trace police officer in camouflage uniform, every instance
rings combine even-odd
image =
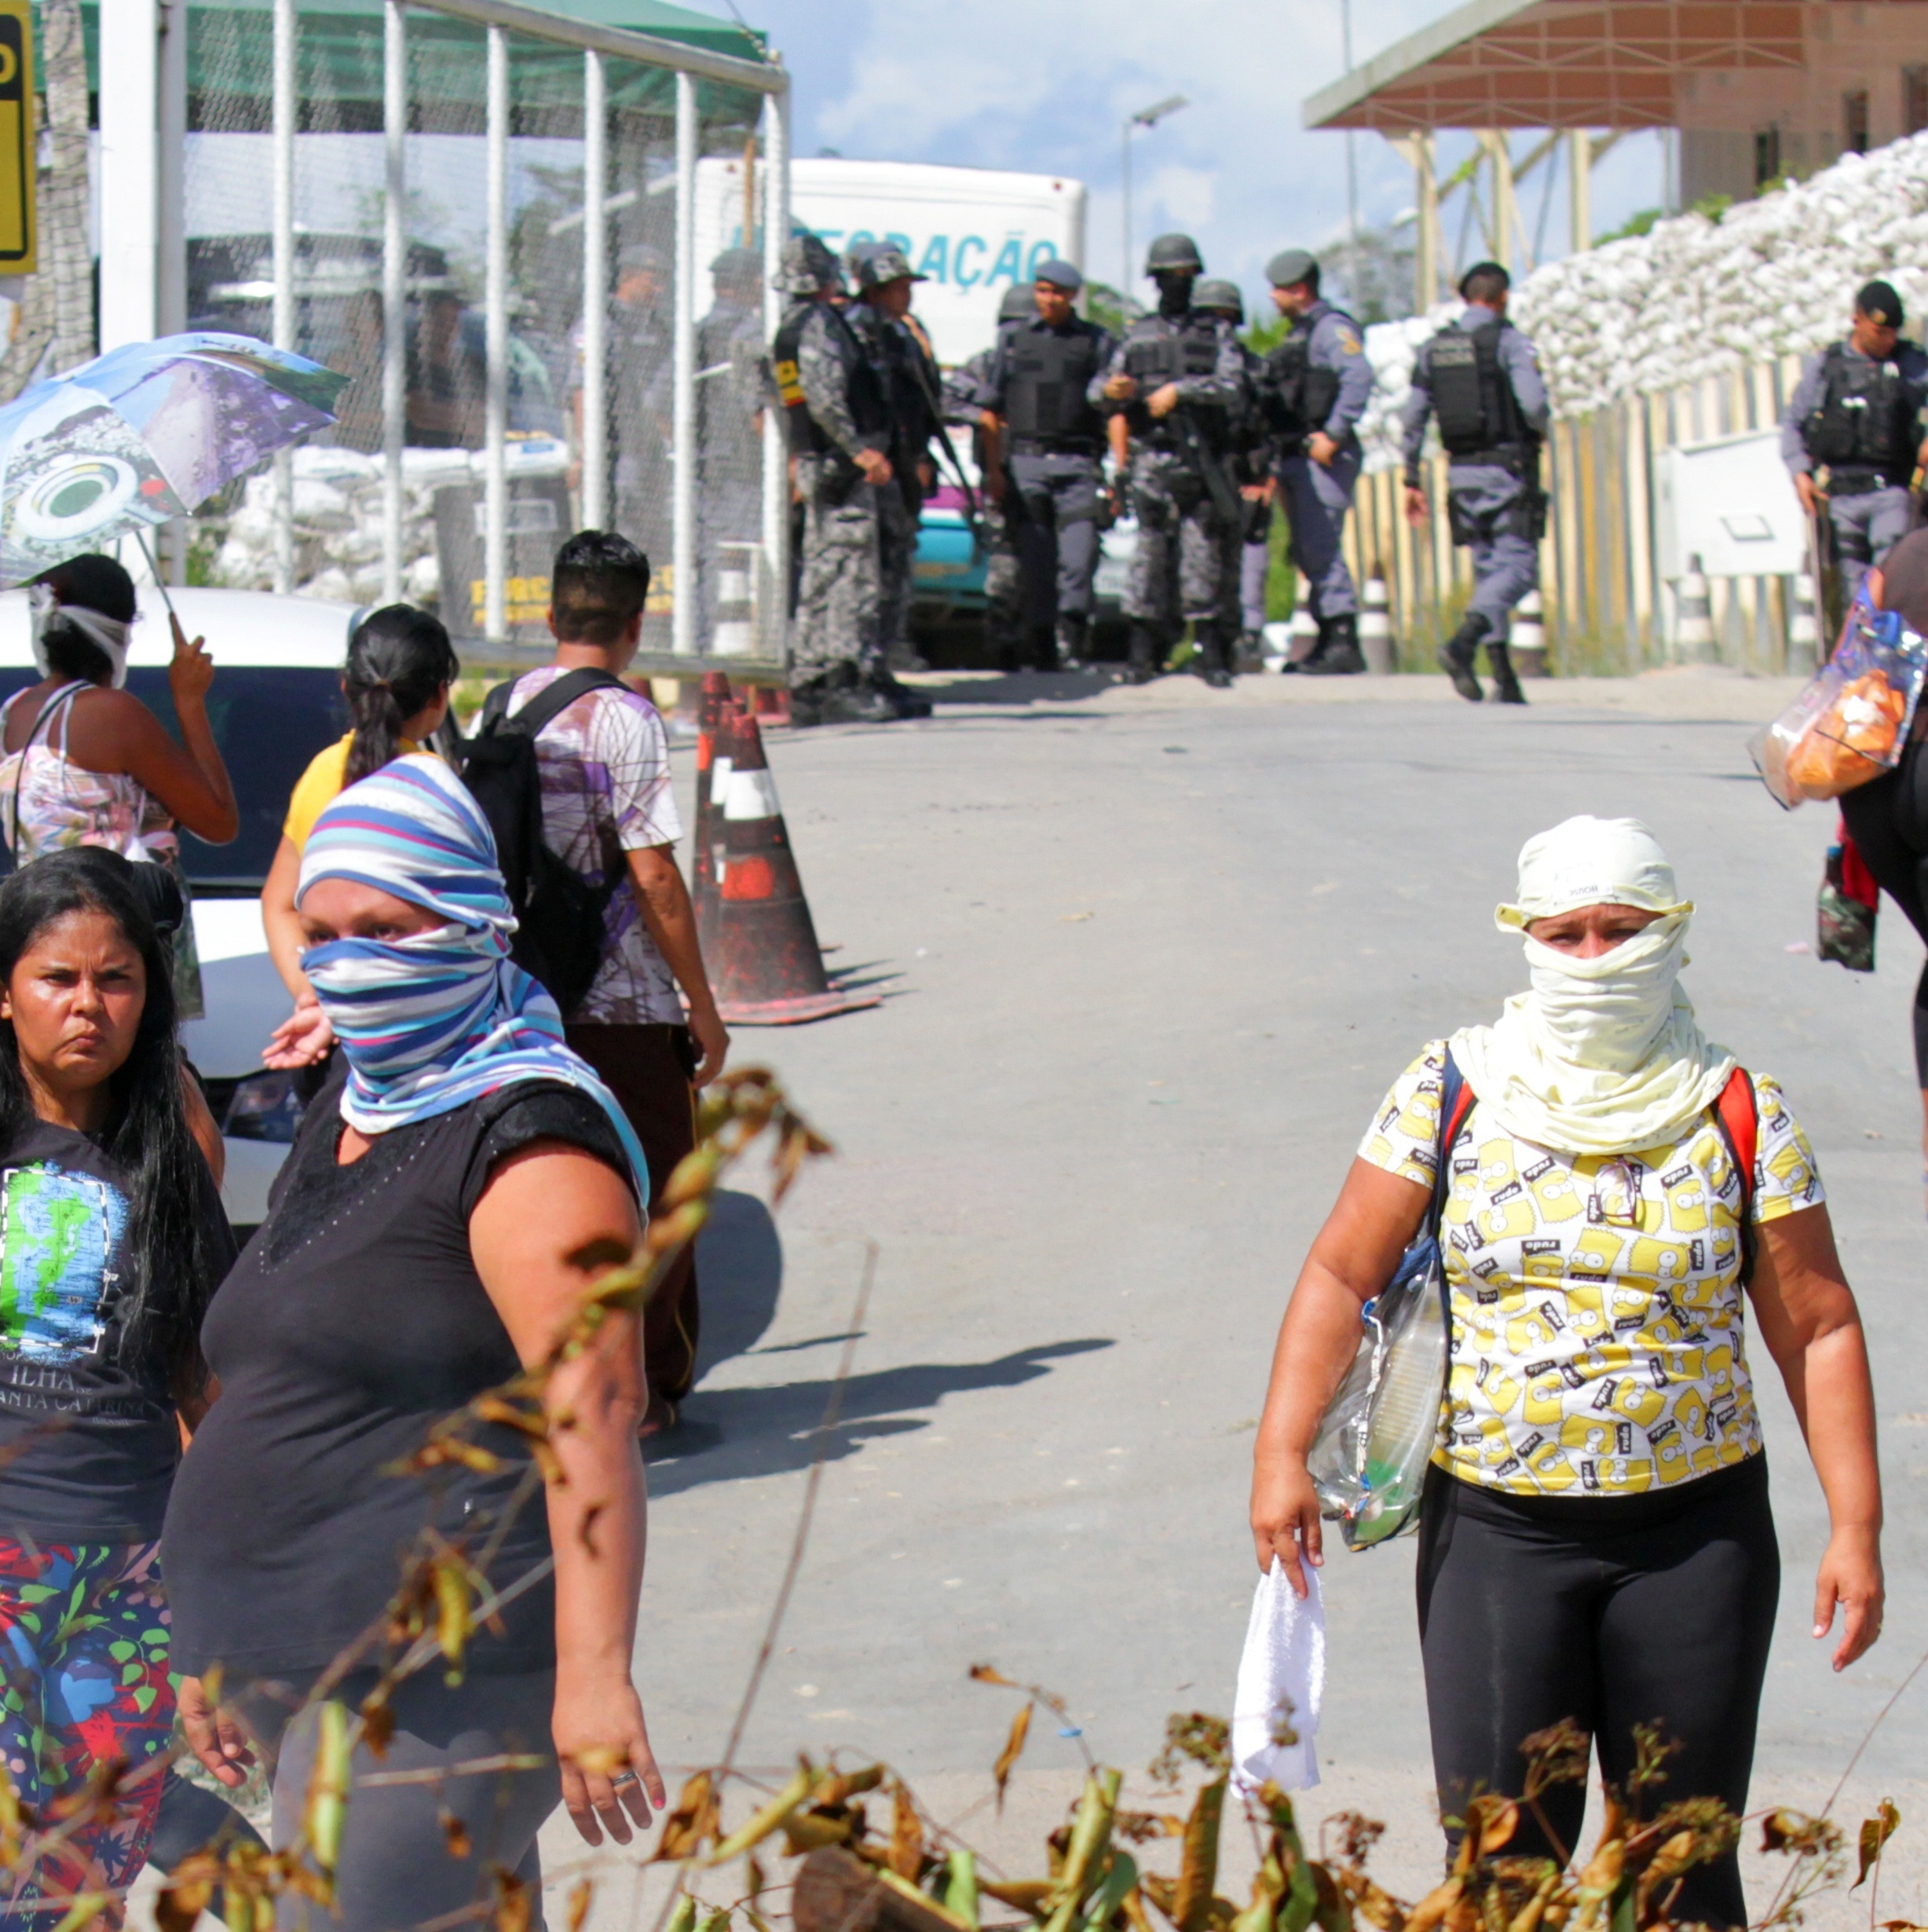
[[[1270,533],[1272,518],[1271,439],[1257,403],[1263,371],[1263,360],[1242,343],[1240,350],[1246,372],[1248,406],[1242,412],[1235,435],[1231,464],[1246,513],[1238,553],[1237,581],[1238,628],[1234,664],[1239,671],[1262,668],[1262,631],[1265,619],[1265,588],[1270,566]],[[1229,280],[1205,279],[1194,286],[1194,306],[1221,315],[1238,330],[1246,322],[1242,291]]]
[[[878,496],[880,568],[879,649],[862,667],[864,682],[889,698],[900,716],[929,715],[931,704],[898,683],[888,669],[892,653],[908,653],[908,623],[913,596],[915,552],[922,502],[935,485],[929,441],[942,430],[939,375],[923,334],[909,315],[913,285],[927,278],[915,273],[901,251],[888,244],[871,244],[851,251],[849,258],[861,298],[847,312],[847,322],[869,356],[889,412],[891,434],[887,452],[895,483]]]
[[[1275,474],[1287,507],[1293,564],[1306,577],[1318,630],[1317,645],[1297,669],[1308,675],[1346,675],[1366,668],[1357,638],[1358,595],[1343,553],[1343,532],[1363,461],[1355,428],[1372,392],[1373,375],[1355,321],[1320,296],[1320,264],[1304,249],[1288,249],[1273,257],[1265,268],[1275,306],[1291,324],[1288,335],[1267,357],[1260,396],[1275,441]]]
[[[1001,326],[978,399],[1000,427],[991,448],[986,493],[1017,507],[1016,539],[1028,642],[1040,645],[1044,668],[1082,669],[1088,653],[1093,580],[1099,559],[1105,422],[1087,395],[1092,381],[1110,363],[1115,346],[1108,331],[1076,315],[1072,306],[1083,280],[1075,265],[1053,258],[1037,269],[1030,314]]]
[[[1497,262],[1483,262],[1469,269],[1459,284],[1465,311],[1418,349],[1403,419],[1407,513],[1417,528],[1429,514],[1419,470],[1428,419],[1436,415],[1448,463],[1448,512],[1454,541],[1471,549],[1475,588],[1463,623],[1440,652],[1440,661],[1461,696],[1476,703],[1483,695],[1474,670],[1476,649],[1483,639],[1498,701],[1519,704],[1527,701],[1509,660],[1506,635],[1511,609],[1538,582],[1538,544],[1545,530],[1546,499],[1539,481],[1539,453],[1549,417],[1548,397],[1531,340],[1505,319],[1511,278]]]
[[[1246,389],[1242,356],[1232,327],[1222,317],[1191,306],[1192,287],[1203,266],[1194,242],[1175,233],[1153,241],[1146,270],[1158,285],[1157,311],[1134,321],[1088,392],[1093,405],[1125,420],[1129,440],[1126,475],[1139,531],[1124,605],[1131,627],[1128,676],[1135,682],[1154,677],[1180,626],[1191,622],[1200,674],[1214,687],[1229,685],[1238,540],[1244,508],[1225,462]]]
[[[745,571],[749,546],[761,543],[762,410],[765,401],[761,301],[762,258],[754,250],[726,249],[711,263],[715,304],[697,324],[696,354],[697,564],[707,634],[713,638],[721,580],[726,571]]]
[[[780,287],[802,298],[786,313],[771,349],[773,371],[785,408],[796,489],[805,510],[790,675],[792,716],[796,724],[888,721],[899,715],[895,704],[865,682],[864,670],[880,660],[880,497],[894,482],[888,453],[893,426],[883,386],[865,348],[833,299],[843,284],[835,259],[815,236],[800,236],[785,244]]]
[[[942,386],[945,422],[971,429],[973,461],[980,478],[986,479],[979,505],[982,540],[986,548],[985,626],[986,646],[997,663],[1008,671],[1021,668],[1023,645],[1023,619],[1019,601],[1019,573],[1015,526],[1023,509],[1017,499],[993,495],[989,487],[992,438],[998,434],[998,419],[978,401],[997,343],[994,342],[948,373]],[[998,324],[1026,320],[1036,311],[1033,291],[1027,284],[1015,284],[1001,298]]]
[[[1922,410],[1928,393],[1928,354],[1897,335],[1904,317],[1901,300],[1890,283],[1875,280],[1857,293],[1849,335],[1808,359],[1782,417],[1781,451],[1805,509],[1812,518],[1825,506],[1845,602],[1852,599],[1868,568],[1881,566],[1889,551],[1912,528],[1914,504],[1909,485],[1914,470],[1928,458],[1922,437]],[[1817,481],[1816,468],[1826,469],[1825,488]]]

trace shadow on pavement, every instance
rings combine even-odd
[[[752,1195],[722,1189],[715,1197],[712,1217],[698,1239],[697,1260],[701,1314],[697,1371],[699,1378],[722,1361],[749,1352],[766,1331],[774,1317],[781,1291],[784,1263],[781,1239],[767,1206]]]
[[[1116,683],[1115,667],[1108,667],[1076,672],[1023,671],[989,675],[979,674],[938,682],[942,673],[924,674],[914,681],[918,694],[938,704],[1024,705],[1095,697]]]
[[[683,1420],[674,1432],[646,1445],[652,1495],[674,1495],[701,1484],[806,1469],[816,1456],[818,1432],[835,1379],[825,1378],[729,1390],[697,1389],[682,1406]],[[1058,1360],[1114,1346],[1111,1338],[1092,1337],[1036,1345],[983,1363],[911,1365],[854,1374],[846,1385],[841,1418],[829,1438],[824,1459],[832,1463],[859,1451],[870,1440],[924,1429],[931,1418],[909,1412],[932,1410],[947,1396],[978,1390],[1018,1386],[1046,1375]]]

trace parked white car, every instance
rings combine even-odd
[[[181,858],[190,887],[207,1014],[183,1028],[185,1048],[206,1083],[228,1151],[223,1202],[236,1227],[250,1228],[265,1218],[269,1187],[286,1157],[299,1111],[290,1077],[263,1069],[260,1054],[271,1031],[290,1012],[290,999],[267,954],[258,896],[277,846],[291,789],[313,756],[348,728],[339,682],[349,635],[360,606],[247,591],[178,589],[170,594],[189,635],[203,635],[218,669],[207,707],[234,785],[241,821],[236,840],[217,847],[184,834]],[[174,712],[165,671],[172,646],[160,593],[143,584],[127,686],[174,729]],[[16,591],[0,595],[0,699],[38,679],[31,658],[27,595]]]

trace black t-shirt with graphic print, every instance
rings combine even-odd
[[[73,1130],[37,1121],[0,1156],[0,1535],[26,1534],[36,1542],[141,1543],[159,1537],[180,1452],[174,1404],[157,1350],[144,1359],[127,1359],[123,1323],[130,1275],[124,1244],[132,1206],[113,1165],[90,1137]],[[231,1263],[233,1245],[211,1176],[203,1168],[201,1208],[213,1253]],[[154,1288],[163,1297],[178,1290],[165,1280]]]

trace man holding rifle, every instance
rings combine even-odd
[[[1921,412],[1928,393],[1928,354],[1898,336],[1904,313],[1899,295],[1886,280],[1871,280],[1857,291],[1849,335],[1809,358],[1781,418],[1781,451],[1816,537],[1817,565],[1824,531],[1831,537],[1843,609],[1852,600],[1863,578],[1915,525],[1912,474],[1928,458],[1922,436]]]
[[[1123,467],[1139,530],[1124,606],[1130,627],[1129,677],[1136,683],[1152,679],[1185,621],[1193,624],[1198,667],[1206,683],[1221,688],[1231,683],[1231,645],[1236,631],[1238,554],[1246,508],[1225,463],[1234,421],[1243,406],[1246,379],[1241,348],[1230,323],[1191,304],[1192,287],[1203,266],[1191,238],[1176,233],[1158,237],[1149,248],[1147,272],[1159,287],[1158,310],[1130,324],[1125,338],[1088,387],[1089,401],[1112,418],[1113,449]]]

